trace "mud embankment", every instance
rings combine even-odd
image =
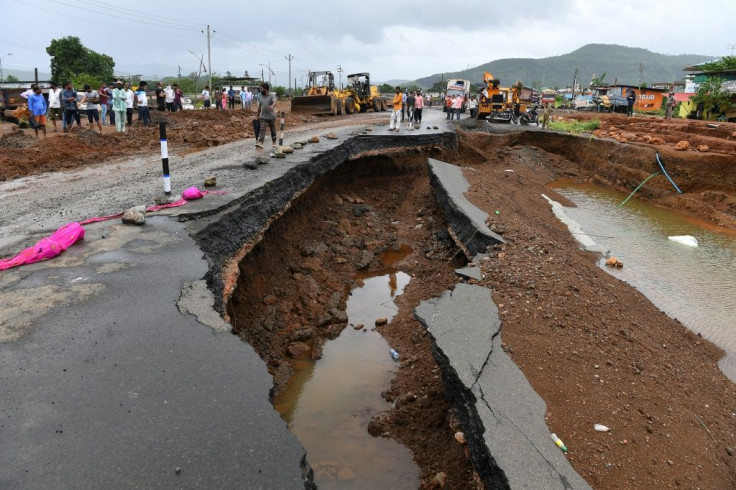
[[[688,213],[716,225],[736,230],[736,163],[732,155],[714,153],[682,152],[668,148],[618,142],[614,140],[541,131],[522,131],[513,133],[491,134],[480,131],[460,131],[459,136],[462,145],[476,151],[475,163],[481,163],[489,153],[499,148],[520,149],[536,147],[559,158],[545,158],[544,165],[558,176],[585,179],[624,192],[630,192],[645,179],[660,169],[655,156],[658,150],[666,170],[682,191],[679,195],[669,181],[662,175],[653,178],[636,193],[637,197],[661,206]]]

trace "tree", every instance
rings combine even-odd
[[[95,90],[101,86],[103,82],[102,80],[92,75],[85,73],[80,73],[80,74],[72,76],[71,79],[73,85],[77,90],[81,90],[85,85],[89,85],[91,87]]]
[[[429,90],[429,92],[445,92],[447,87],[447,83],[443,81],[436,81]]]
[[[599,77],[595,77],[591,80],[591,84],[590,86],[591,88],[601,86],[605,85],[604,84],[604,80],[606,76],[606,72],[605,72]]]
[[[385,83],[379,86],[379,91],[382,93],[393,93],[395,89],[395,87]]]
[[[85,74],[103,81],[112,81],[114,76],[113,71],[115,65],[113,60],[110,56],[98,53],[87,48],[83,45],[78,37],[70,36],[64,38],[52,40],[46,51],[51,57],[51,76],[52,80],[62,83],[80,75]]]
[[[19,82],[19,79],[13,75],[11,74],[10,74],[6,77],[5,81],[8,82]]]
[[[732,100],[734,96],[731,92],[723,90],[722,85],[724,81],[721,77],[711,77],[700,83],[697,91],[692,100],[697,103],[702,103],[706,106],[711,106],[713,110],[711,112],[715,113],[725,111],[733,104]]]

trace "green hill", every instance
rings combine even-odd
[[[482,84],[484,71],[491,71],[506,87],[519,79],[529,86],[534,84],[542,87],[559,88],[571,86],[575,69],[578,68],[578,78],[580,85],[587,87],[594,73],[599,76],[606,72],[605,82],[612,83],[617,79],[618,83],[638,85],[640,77],[639,72],[640,64],[643,65],[643,81],[649,84],[657,82],[670,82],[683,79],[684,75],[682,68],[715,58],[711,56],[687,54],[679,55],[668,55],[652,52],[646,49],[604,44],[588,44],[568,54],[539,59],[525,58],[510,58],[497,60],[463,71],[443,74],[445,80],[452,78],[468,79],[474,84]],[[436,74],[416,80],[417,84],[423,87],[430,87],[442,78],[442,74]]]

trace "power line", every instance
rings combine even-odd
[[[74,8],[84,9],[84,11],[89,11],[96,14],[103,15],[126,21],[144,24],[162,28],[184,30],[198,30],[198,28],[192,27],[185,27],[169,25],[164,24],[163,22],[171,23],[167,21],[159,21],[152,18],[153,22],[147,22],[138,18],[135,14],[128,11],[113,13],[102,10],[98,10],[100,7],[78,6],[74,5],[58,0],[54,1],[56,3]]]
[[[179,19],[173,20],[165,16],[161,16],[148,13],[145,15],[153,20],[195,29],[200,29],[204,25],[201,23],[197,23]],[[76,0],[76,1],[102,7],[111,10],[122,12],[130,15],[130,9],[117,6],[104,2],[93,0]]]

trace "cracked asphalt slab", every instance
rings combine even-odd
[[[208,194],[204,199],[148,216],[142,227],[123,226],[116,220],[86,226],[86,238],[54,259],[0,273],[0,346],[0,488],[185,487],[312,488],[311,475],[304,451],[268,401],[272,380],[258,354],[233,334],[212,307],[217,302],[202,280],[211,269],[213,260],[192,237],[213,229],[222,218],[243,212],[242,203],[273,191],[272,183],[301,167],[310,167],[316,158],[354,140],[362,125],[356,117],[355,125],[337,129],[304,128],[286,135],[285,144],[333,131],[339,138],[312,144],[285,159],[276,159],[247,171],[241,164],[258,156],[250,139],[171,159],[173,189],[177,192],[215,174],[223,194]],[[155,155],[64,173],[49,173],[0,184],[0,201],[6,211],[0,219],[0,254],[10,255],[69,221],[117,213],[161,195],[160,159]],[[418,135],[435,144],[448,129],[437,110],[440,129],[384,133],[378,125],[362,146],[389,140],[395,146]],[[297,181],[291,190],[311,184],[311,180]]]
[[[443,370],[460,383],[462,390],[472,392],[475,411],[482,425],[482,439],[491,457],[502,471],[510,488],[583,489],[591,488],[572,468],[567,460],[551,439],[549,431],[544,421],[547,406],[528,382],[521,371],[501,347],[501,320],[488,288],[459,282],[453,291],[446,291],[439,298],[423,302],[415,309],[415,315],[427,328],[441,354],[438,360]],[[478,434],[470,434],[468,440],[471,445]]]

